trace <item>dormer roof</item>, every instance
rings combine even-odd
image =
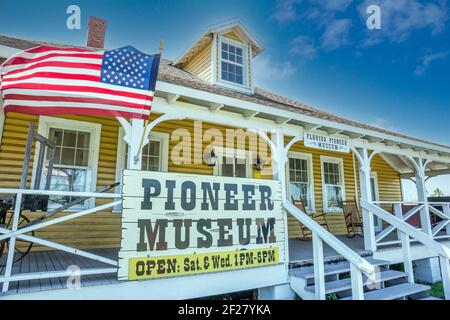
[[[226,22],[213,25],[209,26],[207,30],[202,34],[196,42],[185,51],[184,51],[182,55],[174,61],[173,65],[178,66],[182,65],[188,61],[200,51],[206,47],[212,40],[213,34],[217,33],[217,34],[233,32],[237,35],[243,40],[251,44],[252,50],[253,58],[260,54],[264,49],[260,42],[249,32],[239,19],[234,19]]]

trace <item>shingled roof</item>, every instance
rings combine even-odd
[[[172,61],[164,59],[161,62],[158,80],[165,82],[198,90],[254,103],[317,118],[360,128],[374,131],[393,136],[449,149],[450,152],[450,146],[424,140],[370,125],[365,124],[324,111],[318,109],[286,97],[255,87],[254,94],[250,95],[211,84],[188,72],[172,65]],[[26,40],[8,36],[0,35],[0,45],[23,50],[31,48],[40,45],[59,46],[80,48],[95,49],[68,45],[56,44],[33,40]]]

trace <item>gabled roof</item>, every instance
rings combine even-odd
[[[172,61],[162,59],[158,80],[164,82],[232,98],[278,109],[292,112],[320,119],[326,120],[359,128],[370,130],[395,137],[406,139],[412,142],[418,142],[427,144],[433,146],[447,149],[450,154],[450,146],[424,140],[365,124],[330,113],[318,109],[291,99],[256,87],[254,94],[246,94],[219,86],[213,85],[186,71],[174,66]],[[49,43],[25,40],[7,36],[0,35],[0,59],[2,46],[11,48],[26,49],[34,47],[38,45],[48,45]],[[52,45],[63,46],[60,44],[54,44]],[[76,46],[67,46],[71,48]]]
[[[261,53],[264,49],[260,42],[252,35],[240,21],[239,19],[235,19],[222,23],[209,26],[207,30],[201,35],[197,41],[186,50],[184,51],[182,55],[173,62],[174,65],[177,66],[181,65],[190,59],[194,55],[205,47],[212,39],[214,33],[219,33],[234,32],[241,38],[246,40],[251,44],[252,48],[253,57],[255,57]]]

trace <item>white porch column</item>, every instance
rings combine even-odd
[[[371,183],[370,179],[371,173],[371,168],[370,163],[371,159],[369,157],[367,148],[357,148],[356,151],[358,152],[360,183],[361,198],[363,201],[372,202]],[[362,207],[362,212],[364,235],[364,239],[365,249],[371,251],[376,251],[375,229],[374,222],[374,218],[373,213],[363,208]]]
[[[427,162],[426,160],[419,158],[413,158],[412,161],[414,161],[415,168],[416,190],[417,188],[418,201],[425,204],[424,208],[420,211],[420,215],[422,230],[426,233],[431,236],[432,234],[432,230],[430,218],[430,214],[428,206],[428,198],[425,184],[426,180],[425,170]]]
[[[137,161],[134,160],[136,156],[139,151],[141,141],[144,130],[144,120],[138,119],[132,119],[131,122],[130,139],[128,147],[128,168],[131,169],[140,170],[141,168],[142,157],[140,154],[137,158]],[[142,154],[142,147],[141,152]]]
[[[272,131],[271,141],[267,141],[271,147],[271,153],[273,177],[274,180],[279,180],[281,184],[281,193],[282,199],[285,199],[287,195],[287,187],[285,167],[287,159],[287,155],[285,150],[284,135],[280,129],[277,129],[276,132]],[[285,236],[286,234],[285,248],[286,284],[264,288],[258,288],[258,299],[263,300],[294,300],[295,294],[290,287],[289,282],[289,277],[288,273],[289,269],[289,248],[288,233],[287,212],[285,211]],[[260,134],[261,136],[265,136]]]

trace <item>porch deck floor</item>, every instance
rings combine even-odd
[[[289,239],[289,251],[290,265],[295,267],[309,265],[313,265],[313,260],[312,241],[307,241],[295,239]],[[353,238],[349,238],[345,236],[338,235],[337,238],[354,251],[361,256],[366,256],[371,255],[371,252],[364,249],[364,238],[357,236]],[[339,261],[343,258],[339,254],[326,244],[324,242],[324,249],[323,247],[325,261]]]
[[[40,251],[38,252],[31,252],[20,261],[16,262],[13,266],[12,274],[30,273],[52,271],[64,271],[71,266],[77,266],[81,269],[103,268],[107,268],[112,266],[79,256],[60,251]],[[2,284],[0,283],[0,297],[3,295],[10,295],[35,292],[39,291],[63,289],[67,289],[67,277],[62,278],[57,278],[19,281],[15,282],[10,282],[9,291],[5,293],[1,293],[1,288]],[[81,287],[113,284],[118,282],[116,272],[110,274],[88,275],[84,275],[80,277],[80,283]],[[96,249],[89,251],[97,255],[117,261],[118,253],[118,249]],[[5,254],[0,260],[0,270],[2,276],[4,274]]]

